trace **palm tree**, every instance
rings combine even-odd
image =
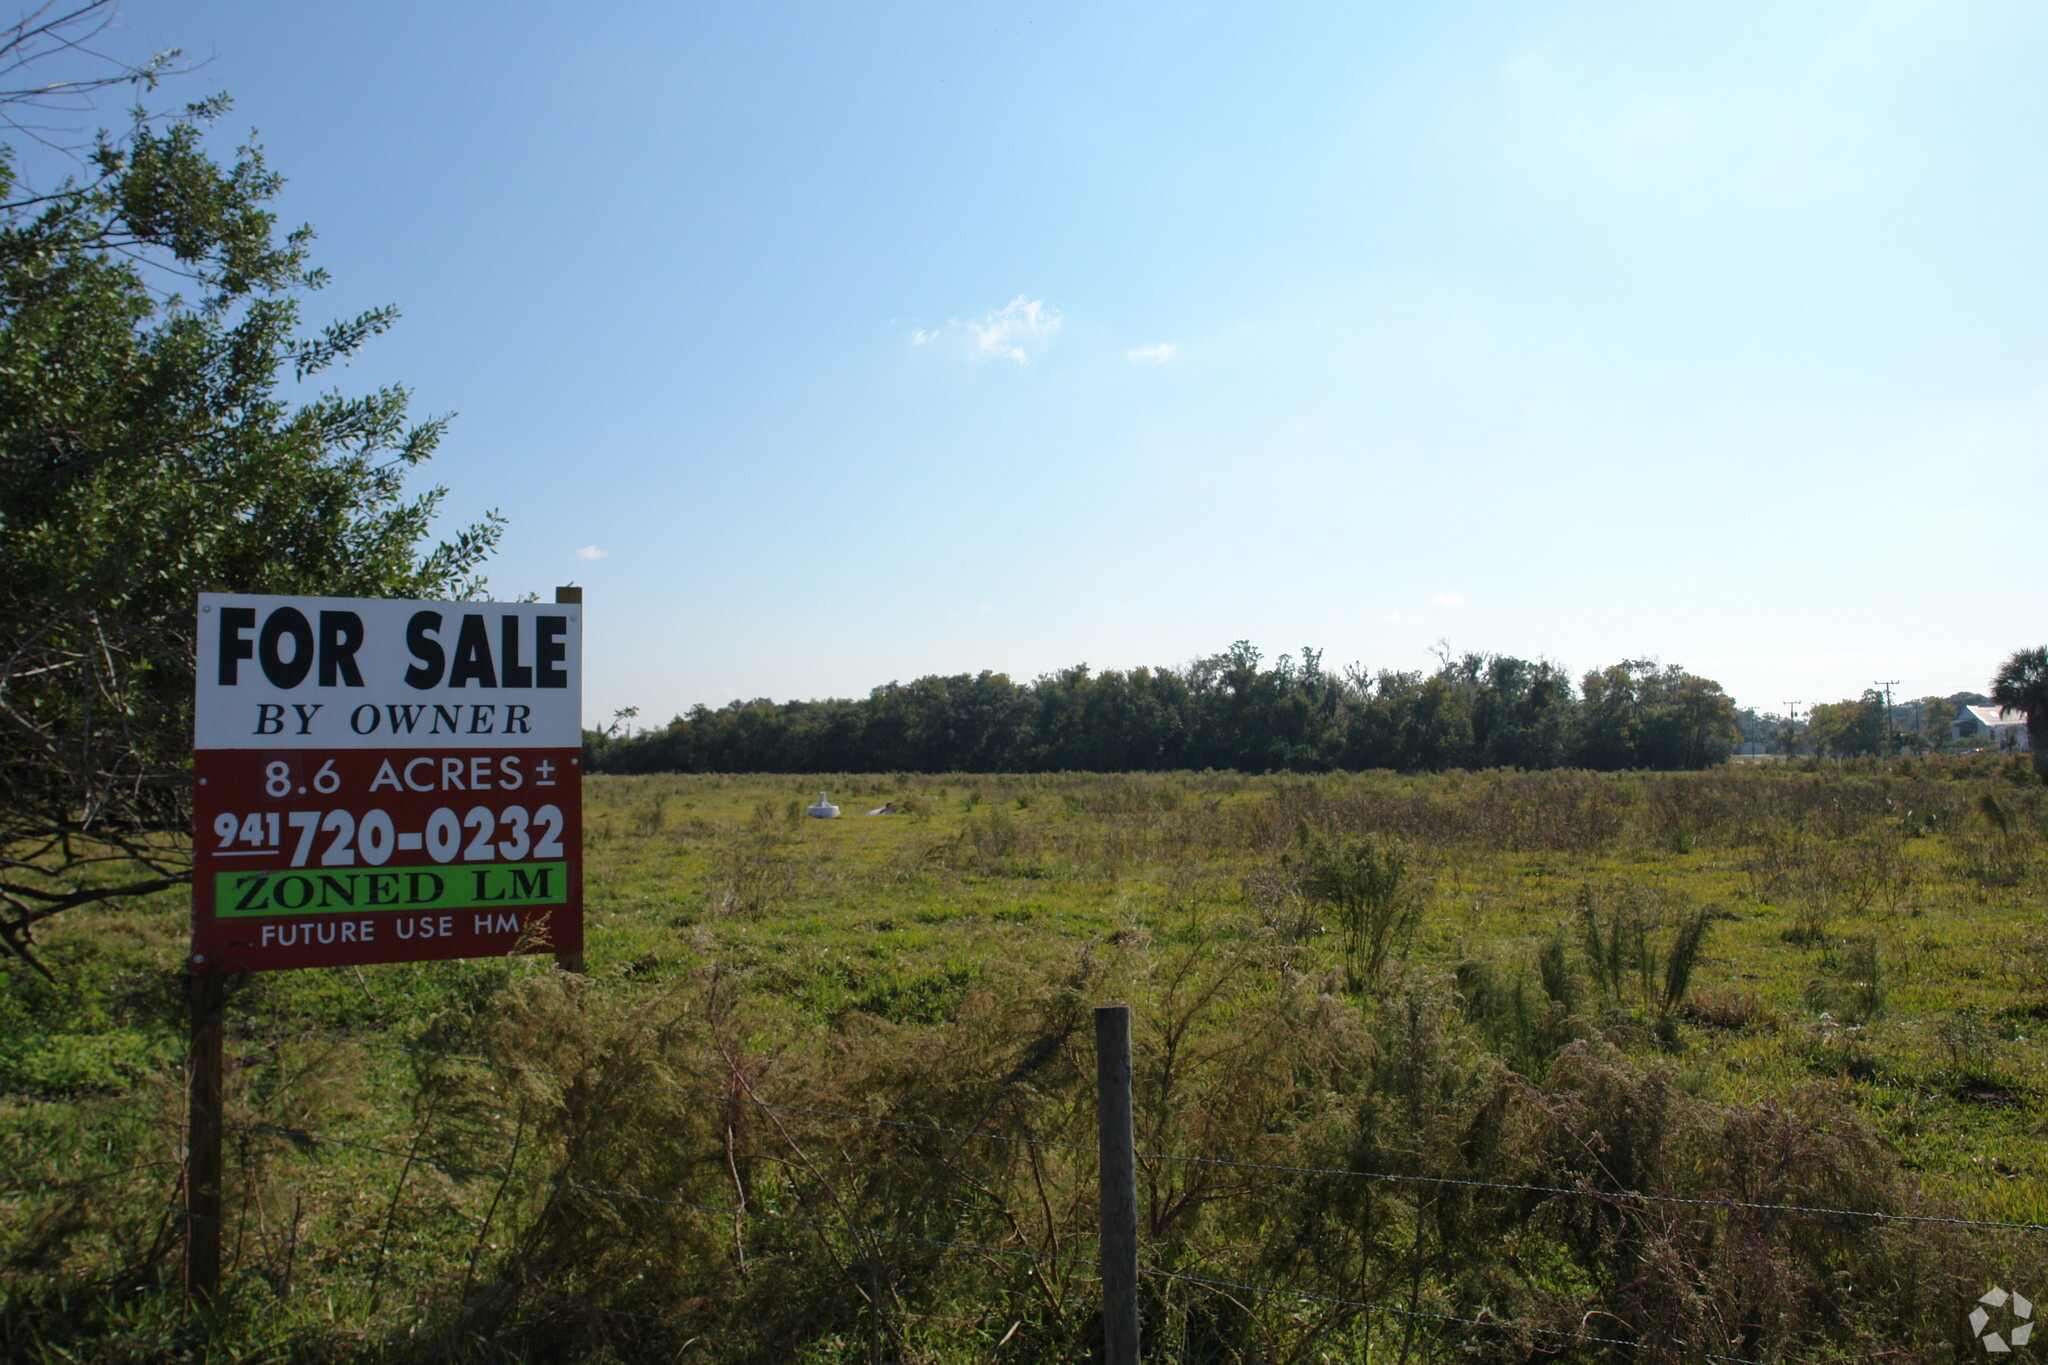
[[[2023,712],[2026,716],[2033,766],[2037,776],[2048,781],[2048,647],[2018,650],[2000,668],[1992,681],[1990,695],[1993,702],[2002,708]]]

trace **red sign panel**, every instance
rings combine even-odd
[[[580,671],[580,606],[350,601],[210,595],[202,596],[198,747],[195,751],[194,971],[232,972],[582,949],[580,738],[573,682]],[[448,686],[450,658],[467,668],[459,686]],[[541,693],[552,676],[566,680],[554,696]],[[341,661],[329,668],[321,655],[329,645]]]

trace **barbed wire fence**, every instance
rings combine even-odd
[[[853,1222],[840,1210],[829,1218],[729,1203],[718,1203],[520,1171],[517,1145],[503,1165],[451,1161],[400,1142],[283,1123],[223,1123],[227,1133],[284,1140],[300,1153],[355,1152],[435,1172],[455,1180],[490,1180],[502,1187],[552,1191],[703,1217],[846,1235],[871,1248],[897,1243],[1026,1266],[1080,1268],[1111,1284],[1117,1277],[1104,1260],[1113,1238],[1097,1234],[1098,1255],[1089,1256],[911,1233]],[[1134,1159],[1143,1166],[1198,1166],[1275,1175],[1485,1191],[1560,1200],[1586,1200],[1624,1211],[1662,1206],[1877,1224],[1930,1225],[2035,1236],[2048,1233],[2048,1224],[1960,1216],[1664,1194],[1641,1190],[1555,1185],[1139,1151]],[[1227,1296],[1290,1300],[1356,1317],[1370,1315],[1530,1343],[1551,1354],[1581,1347],[1639,1348],[1638,1338],[1496,1315],[1483,1303],[1455,1313],[1407,1303],[1361,1298],[1138,1261],[1132,1279],[1189,1286]],[[1100,1146],[810,1105],[501,1061],[471,1053],[351,1037],[323,1036],[326,1041],[441,1063],[455,1063],[622,1090],[642,1091],[817,1120],[1094,1158],[1104,1156]],[[516,1297],[592,1316],[686,1331],[689,1342],[724,1342],[792,1354],[804,1349],[801,1342],[692,1326],[687,1312],[649,1313],[564,1296],[541,1285],[520,1285]],[[0,1184],[0,1200],[76,1195],[109,1182],[168,1175],[182,1192],[183,1164],[168,1156],[116,1167]],[[73,1094],[0,1088],[0,1098],[33,1107],[51,1107],[189,1136],[186,1120],[142,1105]],[[1743,1365],[1768,1365],[1757,1357],[1699,1349],[1675,1358]],[[289,1240],[294,1255],[322,1247],[291,1233],[257,1230],[257,1239]],[[352,1224],[365,1239],[391,1236],[387,1225]],[[1109,1365],[1124,1365],[1113,1344],[1106,1342]],[[879,1324],[882,1305],[870,1301],[867,1316]],[[884,1359],[878,1325],[873,1360]],[[899,1316],[910,1312],[898,1303],[889,1310]]]

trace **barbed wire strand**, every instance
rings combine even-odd
[[[1752,1201],[1656,1194],[1639,1191],[1613,1191],[1460,1178],[1254,1162],[1225,1158],[1137,1152],[1138,1160],[1204,1165],[1279,1173],[1455,1187],[1682,1206],[1835,1217],[2035,1233],[2048,1232],[2047,1224]],[[797,1113],[1042,1148],[1093,1153],[1093,1147],[805,1106],[786,1105],[745,1097],[490,1061],[473,1055],[332,1037],[328,1039],[376,1050],[468,1062],[511,1073],[523,1072],[730,1104],[740,1104],[780,1112]],[[83,1103],[75,1099],[29,1092],[0,1090],[1,1095],[53,1103]]]
[[[524,1292],[521,1296],[533,1301],[580,1309],[608,1316],[657,1324],[689,1332],[691,1338],[684,1343],[684,1348],[699,1342],[740,1342],[758,1346],[777,1347],[787,1351],[798,1352],[806,1349],[802,1343],[777,1338],[694,1328],[678,1322],[674,1317],[613,1308],[580,1300],[574,1300],[536,1292]],[[897,1319],[923,1317],[928,1315],[905,1311],[899,1306],[890,1311],[890,1316]]]
[[[1557,1196],[1820,1216],[2030,1232],[2048,1232],[2048,1224],[1862,1210],[1729,1199],[1664,1195],[1638,1191],[1613,1191],[1434,1176],[1291,1165],[1160,1153],[1137,1153],[1139,1160],[1213,1165],[1247,1170],[1532,1193]],[[805,1106],[786,1105],[750,1098],[497,1062],[473,1055],[353,1040],[335,1040],[376,1050],[464,1061],[507,1072],[531,1071],[536,1074],[788,1112],[1030,1146],[1093,1154],[1094,1147]]]
[[[1287,1296],[1331,1306],[1358,1308],[1415,1318],[1508,1331],[1521,1331],[1582,1342],[1617,1345],[1640,1350],[1641,1341],[1607,1337],[1503,1320],[1474,1318],[1317,1294],[1309,1291],[1273,1288],[1140,1266],[1140,1275],[1268,1296]],[[1732,1365],[1760,1365],[1764,1363],[1744,1358],[1701,1351],[1700,1358]]]
[[[60,1094],[51,1092],[20,1089],[0,1088],[0,1098],[20,1099],[53,1106],[67,1106],[97,1113],[119,1114],[145,1112],[133,1106],[118,1107],[97,1097]]]
[[[1889,1221],[1963,1226],[2015,1231],[2048,1232],[2048,1225],[1932,1215],[1922,1215],[1728,1199],[1663,1195],[1634,1191],[1609,1191],[1488,1181],[1465,1178],[1414,1175],[1249,1162],[1220,1158],[1139,1152],[1138,1160],[1196,1164],[1297,1174],[1475,1188],[1680,1205],[1859,1218]]]
[[[463,1166],[370,1143],[283,1124],[223,1124],[225,1130],[276,1135],[317,1148],[321,1144],[406,1160],[452,1176],[496,1178],[513,1184],[558,1188],[602,1197],[635,1201],[728,1218],[735,1216],[870,1237],[1027,1261],[1097,1267],[1096,1260],[893,1232],[789,1214],[687,1201],[561,1179],[525,1176],[503,1168]],[[1179,1161],[1296,1173],[1422,1181],[1544,1193],[1594,1195],[1611,1198],[1643,1198],[1699,1205],[1949,1223],[2023,1230],[2042,1230],[2041,1225],[1870,1213],[1820,1208],[1664,1197],[1428,1177],[1383,1176],[1348,1170],[1142,1154],[1141,1159]],[[1584,1342],[1636,1347],[1638,1342],[1502,1320],[1473,1318],[1319,1294],[1312,1291],[1263,1286],[1141,1266],[1141,1275],[1266,1296],[1284,1296],[1306,1301],[1504,1331],[1520,1331]],[[183,1130],[186,1124],[130,1107],[94,1103],[84,1097],[0,1089],[0,1096],[74,1107],[91,1113]],[[667,1323],[668,1319],[533,1293],[530,1297],[606,1314]],[[1700,1358],[1730,1365],[1762,1365],[1744,1358],[1703,1351]],[[935,1128],[835,1111],[834,1117]],[[698,1098],[725,1099],[699,1092],[675,1091]],[[940,1131],[973,1134],[970,1130],[936,1129]],[[1011,1141],[1037,1144],[1031,1139],[1007,1138]],[[723,1337],[732,1340],[767,1341],[753,1338]],[[316,1240],[300,1244],[306,1248],[321,1244]]]
[[[1030,1260],[1095,1266],[1095,1260],[952,1241],[754,1209],[698,1203],[570,1181],[520,1175],[506,1168],[461,1166],[367,1142],[282,1124],[223,1124],[223,1131],[264,1133],[315,1146],[324,1144],[412,1162],[450,1175],[495,1178],[522,1185],[540,1185],[608,1197],[640,1201],[722,1216],[777,1221],[826,1230],[841,1230],[882,1240],[907,1241],[954,1249]],[[0,1089],[0,1095],[89,1108],[91,1112],[134,1119],[139,1122],[182,1130],[186,1124],[133,1110],[119,1110],[104,1106],[90,1106],[75,1097],[62,1098]]]
[[[1091,1146],[877,1116],[850,1111],[778,1103],[747,1096],[732,1095],[510,1063],[497,1062],[475,1055],[349,1039],[334,1039],[329,1035],[314,1035],[373,1050],[467,1062],[514,1074],[526,1073],[705,1100],[716,1103],[744,1105],[778,1112],[793,1113],[1057,1150],[1093,1154],[1096,1149]]]
[[[224,1126],[235,1131],[268,1133],[294,1140],[362,1151],[394,1159],[404,1159],[448,1175],[494,1178],[521,1185],[549,1187],[727,1217],[738,1216],[827,1230],[840,1230],[880,1240],[903,1241],[1037,1262],[1054,1262],[1097,1268],[1096,1260],[1047,1254],[879,1230],[793,1215],[707,1204],[571,1181],[526,1176],[501,1168],[463,1166],[354,1139],[276,1124],[233,1124]],[[1470,1318],[1317,1294],[1310,1291],[1274,1288],[1141,1267],[1140,1274],[1269,1296],[1285,1296],[1325,1304],[1502,1330],[1518,1330],[1598,1344],[1635,1345],[1624,1340],[1508,1322]],[[97,1113],[130,1117],[158,1126],[183,1127],[177,1122],[134,1110],[118,1111],[109,1106],[89,1106],[79,1099],[1,1092],[12,1096],[75,1105]],[[531,1298],[609,1315],[675,1326],[671,1319],[541,1294],[527,1294]],[[1742,1365],[1761,1363],[1708,1353],[1704,1358]],[[307,1251],[322,1244],[317,1238],[297,1243]],[[784,1343],[717,1334],[718,1339]]]
[[[526,1176],[501,1168],[461,1166],[414,1154],[410,1159],[415,1163],[450,1175],[494,1178],[517,1184],[557,1188],[604,1197],[629,1200],[722,1216],[774,1221],[830,1231],[838,1230],[887,1241],[900,1241],[1039,1262],[1058,1262],[1094,1267],[1094,1259],[1049,1254],[893,1232],[789,1214],[688,1201],[560,1179]],[[407,1159],[407,1153],[369,1143],[272,1125],[239,1125],[246,1129],[266,1129],[289,1136],[302,1136],[334,1146],[365,1151],[392,1158]]]
[[[51,1178],[33,1183],[0,1187],[0,1198],[34,1194],[72,1192],[84,1187],[139,1174],[152,1169],[177,1166],[175,1161],[161,1159],[88,1175]]]
[[[726,1341],[779,1347],[792,1352],[803,1349],[798,1343],[780,1339],[694,1329],[682,1325],[670,1317],[613,1308],[580,1300],[573,1300],[530,1291],[522,1296],[531,1300],[575,1308],[608,1316],[653,1323],[690,1332],[692,1341]]]

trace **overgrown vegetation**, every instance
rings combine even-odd
[[[10,1169],[0,1194],[0,1353],[10,1359],[1085,1360],[1094,1331],[1091,1005],[1121,998],[1135,1007],[1146,1329],[1155,1358],[1188,1361],[1542,1359],[1944,1360],[1967,1347],[1966,1312],[1987,1287],[2048,1283],[2048,1234],[1872,1214],[2040,1223],[2048,937],[2040,922],[2044,794],[2024,762],[1972,761],[1607,775],[1569,772],[1245,778],[1234,774],[593,779],[589,789],[590,977],[563,978],[542,958],[248,977],[232,999],[230,1292],[212,1312],[186,1316],[177,1298],[181,903],[174,895],[78,911],[49,932],[54,985],[14,965],[0,1002],[0,1124]],[[917,812],[821,823],[788,814],[822,785],[855,807]]]

